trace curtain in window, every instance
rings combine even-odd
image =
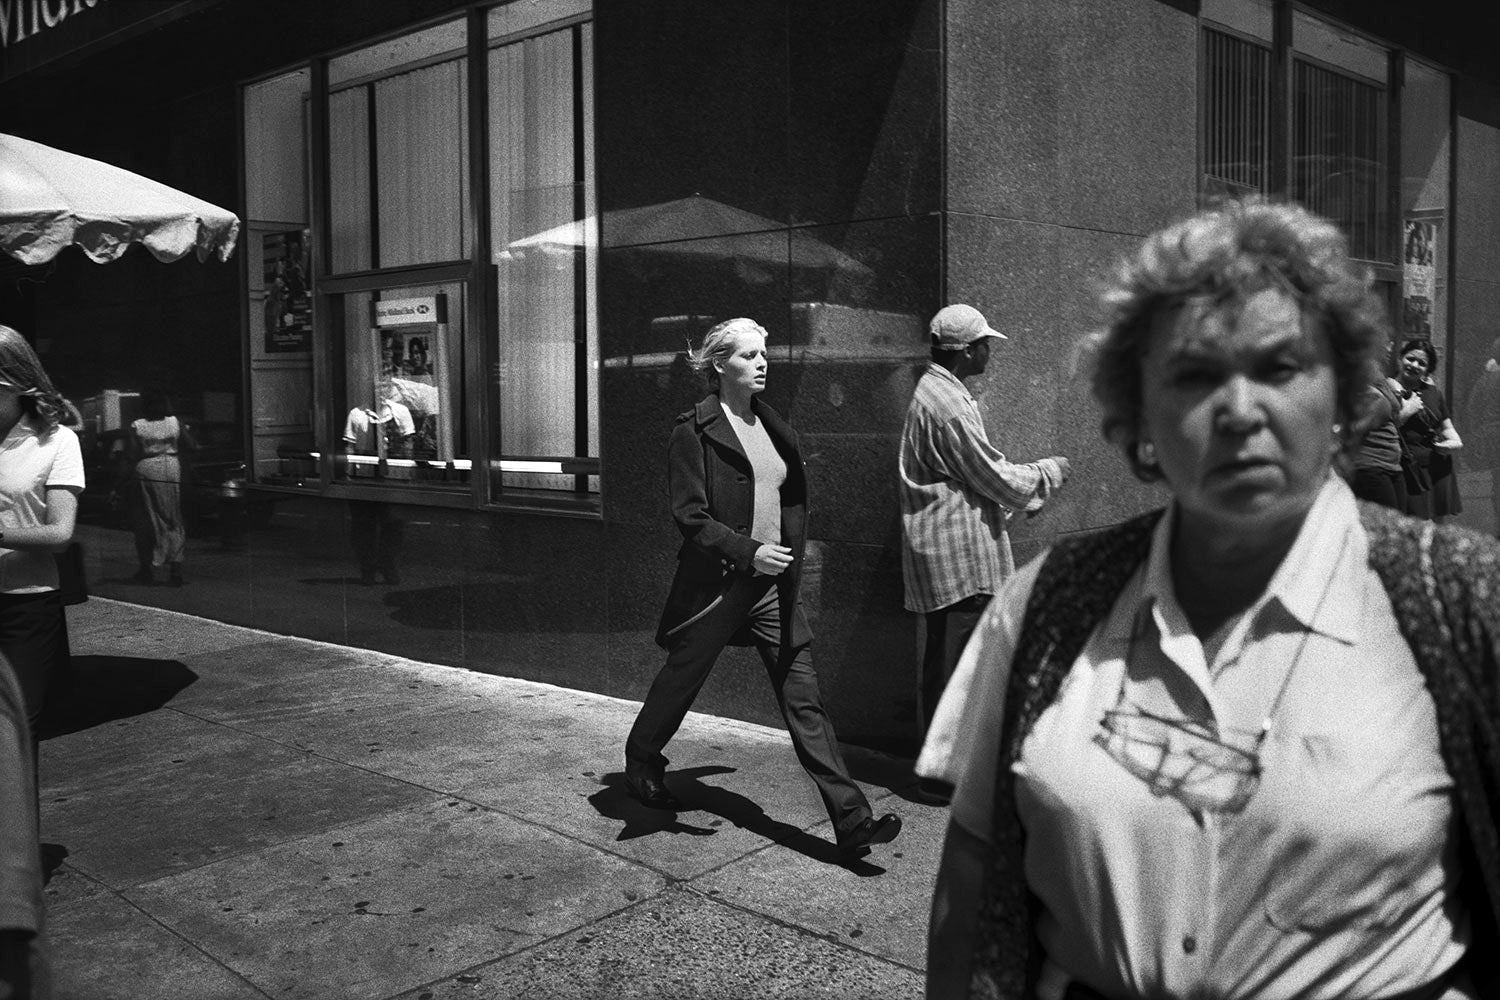
[[[1205,194],[1238,196],[1267,190],[1270,183],[1270,50],[1262,46],[1212,29],[1204,31],[1204,117],[1203,130],[1204,190]]]
[[[390,267],[461,259],[469,254],[466,221],[467,160],[466,59],[456,59],[380,80],[374,86],[376,133],[376,181],[379,227],[379,267]]]
[[[580,189],[592,197],[591,177],[579,176],[577,139],[584,95],[575,94],[572,28],[493,49],[490,55],[492,233],[498,274],[498,387],[501,454],[511,456],[572,456],[580,452],[576,406],[580,390],[593,394],[587,381],[580,387],[580,353],[593,338],[591,293],[582,303],[579,291],[591,289],[597,249],[590,201],[582,206],[587,219],[579,223],[576,197]],[[560,234],[545,252],[502,253],[511,242],[552,230]],[[571,477],[506,474],[504,484],[573,489]]]
[[[1384,89],[1299,59],[1294,68],[1293,161],[1292,196],[1308,208],[1337,222],[1348,235],[1352,257],[1370,260],[1391,260],[1393,255],[1388,232],[1389,215],[1385,203],[1386,186]]]
[[[329,128],[330,212],[332,247],[332,267],[335,272],[366,270],[371,267],[370,179],[368,116],[368,89],[355,87],[331,94],[329,101]]]

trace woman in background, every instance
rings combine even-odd
[[[19,682],[33,736],[44,702],[48,679],[66,669],[67,643],[55,553],[65,549],[74,534],[78,500],[86,482],[77,434],[62,423],[70,406],[56,390],[30,345],[11,327],[0,325],[0,480],[0,652],[9,660]]]
[[[142,401],[143,416],[132,422],[128,447],[137,491],[133,524],[139,568],[135,578],[139,583],[155,583],[155,568],[167,567],[169,585],[182,586],[182,564],[185,542],[185,528],[182,509],[180,452],[197,447],[190,434],[173,413],[170,395],[159,389],[146,392]]]
[[[1462,507],[1452,455],[1464,446],[1453,424],[1446,399],[1432,378],[1438,360],[1435,346],[1426,339],[1414,339],[1403,343],[1399,356],[1399,377],[1405,399],[1419,398],[1422,406],[1402,422],[1402,434],[1409,452],[1431,481],[1431,487],[1425,492],[1408,496],[1407,512],[1424,519],[1438,521],[1449,515],[1461,513]]]

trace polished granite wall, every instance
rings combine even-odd
[[[1014,461],[1064,453],[1073,463],[1073,479],[1041,516],[1012,524],[1011,536],[1018,562],[1035,554],[1058,533],[1110,524],[1160,501],[1160,495],[1129,476],[1122,458],[1099,438],[1099,417],[1078,352],[1080,338],[1097,325],[1096,284],[1115,258],[1156,227],[1195,209],[1197,27],[1195,17],[1157,0],[1059,0],[1041,5],[1019,0],[951,0],[947,13],[947,139],[946,297],[976,305],[1009,340],[997,344],[987,373],[971,383],[993,441]]]

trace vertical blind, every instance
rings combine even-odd
[[[1203,160],[1205,194],[1239,196],[1268,190],[1270,179],[1271,52],[1262,45],[1207,28],[1205,32]]]
[[[1292,197],[1310,209],[1337,222],[1348,235],[1352,256],[1368,260],[1388,260],[1392,257],[1385,194],[1387,189],[1385,156],[1387,120],[1383,88],[1300,59],[1294,64],[1293,83]]]
[[[497,379],[501,451],[506,457],[597,455],[597,373],[594,282],[597,254],[593,199],[592,158],[581,147],[592,130],[591,85],[574,82],[589,63],[590,25],[584,24],[497,47],[490,52],[490,163],[492,236],[498,280]],[[506,472],[503,486],[574,490],[572,475]],[[503,253],[511,243],[557,233],[555,252]]]

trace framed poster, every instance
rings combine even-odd
[[[263,233],[263,258],[265,338],[265,352],[270,353],[308,352],[311,348],[312,329],[309,256],[310,233],[306,229]]]
[[[415,429],[410,455],[415,459],[446,460],[453,458],[452,416],[446,352],[447,330],[446,295],[374,301],[372,331],[375,355],[374,387],[377,403],[388,402],[407,409]]]
[[[1402,283],[1403,295],[1402,326],[1405,337],[1431,339],[1433,335],[1433,307],[1436,290],[1437,223],[1419,218],[1406,218],[1404,225],[1404,247],[1402,261]]]

